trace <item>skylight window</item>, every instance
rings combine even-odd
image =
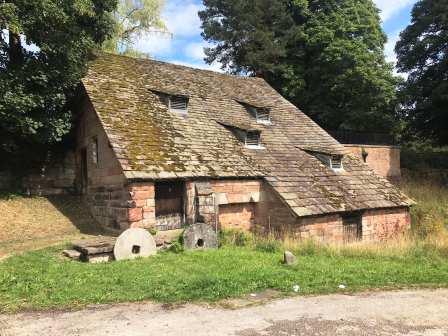
[[[183,96],[169,96],[168,99],[168,107],[170,111],[171,112],[181,114],[187,114],[188,112],[188,98]]]

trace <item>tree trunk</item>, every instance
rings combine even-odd
[[[14,33],[10,31],[9,32],[9,66],[16,66],[21,64],[23,60],[23,54],[22,50],[21,41],[19,34]]]

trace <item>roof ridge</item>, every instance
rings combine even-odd
[[[110,52],[103,51],[96,53],[96,56],[104,55],[119,58],[127,58],[137,62],[144,63],[155,63],[176,68],[186,69],[191,70],[198,72],[204,72],[219,76],[230,77],[238,79],[251,80],[263,80],[262,78],[251,76],[247,76],[239,75],[228,73],[224,73],[212,70],[207,69],[195,68],[191,66],[183,65],[161,60],[149,58],[143,58],[135,57],[127,55],[121,55],[112,53]]]

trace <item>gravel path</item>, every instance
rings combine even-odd
[[[75,312],[27,313],[0,317],[0,335],[16,336],[35,335],[117,336],[184,335],[204,336],[223,335],[250,336],[311,336],[364,335],[368,336],[405,335],[448,336],[448,290],[423,290],[367,293],[354,295],[334,295],[310,297],[298,297],[276,300],[263,305],[232,309],[189,304],[175,308],[151,303],[127,304],[94,307]]]

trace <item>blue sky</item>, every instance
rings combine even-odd
[[[198,0],[166,0],[166,4],[162,16],[172,37],[161,35],[152,35],[144,36],[138,41],[136,46],[139,50],[149,53],[153,58],[183,65],[214,70],[219,70],[219,64],[208,65],[203,62],[204,55],[203,49],[207,44],[200,35],[201,31],[200,24],[200,20],[197,14],[202,7],[202,1]],[[410,15],[412,7],[418,0],[373,0],[381,11],[381,18],[383,22],[383,27],[389,39],[385,49],[387,60],[392,62],[396,60],[393,50],[399,34],[410,22]]]

